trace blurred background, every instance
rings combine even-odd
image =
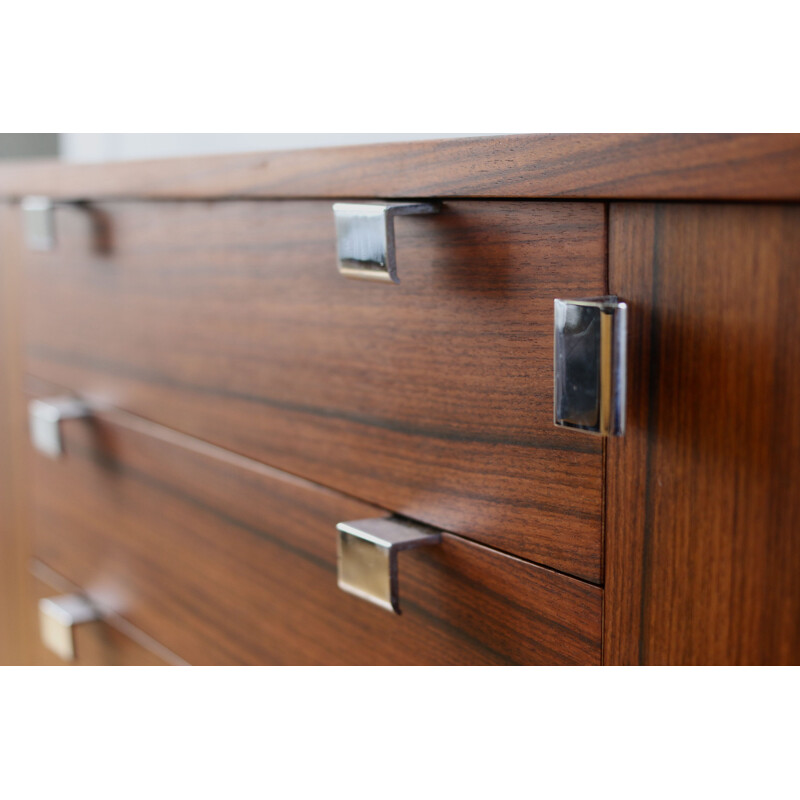
[[[486,135],[492,134],[458,133],[1,133],[0,138],[0,159],[55,158],[76,162],[95,162],[256,151],[305,148]]]

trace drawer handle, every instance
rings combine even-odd
[[[555,300],[554,405],[555,425],[594,434],[619,436],[624,434],[625,426],[627,367],[626,361],[627,341],[627,305],[616,297],[604,297],[582,300]]]
[[[29,425],[32,444],[36,450],[52,458],[57,458],[63,454],[64,450],[61,428],[61,424],[64,420],[85,418],[91,415],[91,409],[87,403],[77,398],[71,397],[55,397],[57,398],[38,399],[31,401],[29,405]]]
[[[83,596],[75,594],[39,599],[39,624],[41,641],[45,647],[65,661],[75,661],[75,649],[74,630],[75,626],[95,621],[101,618],[99,611]]]
[[[57,244],[55,211],[57,207],[74,209],[84,214],[89,230],[94,252],[100,255],[107,255],[112,249],[112,232],[109,217],[104,211],[91,205],[87,201],[73,200],[60,200],[56,201],[44,196],[27,196],[22,199],[21,206],[24,241],[30,250],[39,251],[52,251]]]
[[[391,517],[358,520],[338,523],[338,584],[341,589],[400,615],[397,559],[399,551],[441,543],[441,533],[424,525]]]
[[[394,217],[401,215],[437,214],[441,207],[437,203],[419,202],[377,203],[337,203],[333,205],[337,233],[338,267],[341,274],[349,278],[398,283],[395,248]]]
[[[24,239],[29,249],[39,251],[48,251],[54,248],[56,239],[55,226],[54,203],[50,198],[41,196],[29,196],[24,198],[21,203],[23,222]]]

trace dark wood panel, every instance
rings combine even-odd
[[[126,410],[398,512],[595,582],[601,582],[601,443],[552,426],[552,299],[605,293],[605,217],[602,205],[577,203],[451,202],[437,216],[400,218],[397,223],[400,286],[346,280],[336,272],[333,213],[327,202],[225,203],[118,203],[97,207],[95,217],[104,220],[104,250],[93,249],[87,212],[72,208],[58,210],[59,247],[50,254],[27,254],[29,371]]]
[[[0,197],[40,194],[70,198],[133,197],[164,199],[238,197],[494,197],[611,199],[800,200],[800,137],[794,134],[552,134],[384,144],[367,146],[92,165],[61,164],[57,162],[3,166],[0,170]]]
[[[120,412],[109,412],[89,422],[73,421],[65,426],[66,457],[58,461],[35,455],[36,553],[41,560],[79,586],[102,607],[110,609],[191,663],[353,664],[410,664],[599,663],[602,589],[447,534],[441,546],[402,554],[400,568],[403,615],[399,617],[340,591],[336,584],[335,523],[383,513],[378,509]]]
[[[67,664],[78,666],[165,666],[180,661],[153,642],[149,648],[130,636],[131,633],[141,641],[147,638],[122,622],[125,632],[106,621],[98,621],[75,626],[75,661],[65,662],[37,641],[31,665],[60,666]],[[39,599],[72,592],[77,588],[70,585],[42,564],[34,563],[35,576],[31,575],[29,580],[31,617],[35,621]]]
[[[800,662],[800,384],[800,206],[673,205],[615,205],[611,208],[610,289],[630,302],[632,387],[628,431],[623,439],[609,441],[605,659],[610,663],[688,664],[796,664]]]

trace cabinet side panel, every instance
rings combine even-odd
[[[800,664],[800,429],[800,316],[800,206],[615,204],[610,211],[610,290],[631,303],[629,422],[625,438],[608,442],[607,577],[604,639],[607,664]]]

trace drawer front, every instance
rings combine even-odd
[[[78,666],[164,666],[175,662],[167,652],[167,661],[153,650],[140,643],[112,624],[102,620],[77,625],[74,629],[75,660],[71,662],[65,662],[39,642],[38,632],[33,638],[36,642],[34,665],[53,666],[69,663]],[[39,600],[68,592],[62,580],[41,564],[34,564],[34,573],[37,577],[29,576],[29,589],[31,600],[29,618],[33,625]],[[45,575],[48,580],[44,581],[39,575]]]
[[[601,582],[601,441],[553,426],[553,299],[605,293],[605,215],[601,203],[447,202],[439,215],[395,220],[399,285],[349,280],[338,274],[332,208],[325,202],[111,203],[86,209],[66,206],[56,210],[58,242],[54,252],[27,254],[29,371],[191,435],[436,526],[594,582]]]
[[[395,615],[338,589],[336,573],[336,523],[383,514],[382,510],[116,410],[85,420],[73,420],[63,425],[65,455],[56,460],[34,453],[34,545],[37,558],[78,586],[99,606],[112,611],[189,663],[340,664],[531,664],[600,663],[602,589],[446,533],[438,546],[402,553],[399,560],[403,615]]]

